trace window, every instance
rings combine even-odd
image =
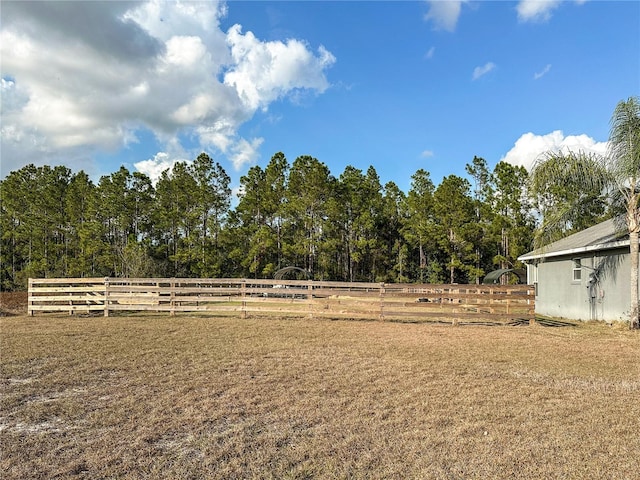
[[[573,281],[576,282],[580,282],[582,277],[582,269],[581,260],[579,259],[574,259],[573,262]]]

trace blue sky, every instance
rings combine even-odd
[[[448,174],[465,175],[464,167],[476,155],[485,158],[491,167],[501,160],[528,167],[542,151],[559,148],[605,152],[611,114],[619,101],[640,93],[640,3],[631,1],[413,2],[49,2],[3,2],[1,11],[2,107],[2,176],[29,163],[59,165],[86,171],[95,179],[122,166],[154,176],[177,160],[190,160],[205,150],[229,172],[234,186],[251,165],[266,166],[274,152],[283,151],[291,163],[300,155],[311,155],[326,163],[336,177],[349,165],[365,170],[373,164],[383,184],[391,180],[407,192],[411,176],[419,167],[430,171],[435,184]]]

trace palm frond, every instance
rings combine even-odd
[[[640,99],[636,97],[631,97],[626,101],[619,102],[615,109],[610,122],[610,134],[607,155],[607,169],[613,176],[615,182],[620,190],[626,190],[630,187],[634,188],[640,180]]]
[[[546,154],[537,161],[530,174],[529,191],[536,202],[542,214],[542,224],[536,233],[534,241],[537,247],[550,243],[579,228],[585,228],[600,220],[605,212],[605,199],[610,193],[611,179],[607,171],[604,158],[593,153],[553,151]]]

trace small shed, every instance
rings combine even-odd
[[[500,284],[501,278],[504,276],[516,276],[519,284],[526,283],[526,271],[523,269],[497,269],[487,274],[484,278],[482,284]]]
[[[631,265],[628,234],[618,228],[615,221],[611,219],[523,255],[517,259],[527,264],[527,283],[536,285],[536,296],[535,309],[537,314],[559,318],[581,320],[628,321],[631,307],[629,282]]]
[[[282,280],[286,276],[291,274],[296,279],[300,279],[301,276],[305,278],[302,279],[311,280],[312,278],[311,273],[299,267],[293,266],[289,266],[279,269],[274,275],[274,279],[278,280]]]

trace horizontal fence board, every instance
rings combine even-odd
[[[173,315],[177,312],[235,312],[245,316],[249,314],[284,314],[319,317],[422,320],[440,318],[454,323],[458,320],[499,321],[533,319],[535,298],[533,286],[501,286],[358,283],[323,281],[254,279],[198,279],[170,278],[137,279],[117,278],[94,278],[90,279],[29,279],[28,313],[32,315],[36,312],[58,312],[102,311],[106,317],[111,312],[168,312]]]
[[[36,296],[30,296],[26,299],[30,302],[59,302],[63,301],[84,302],[104,302],[106,297],[103,295],[71,295],[67,296],[53,295],[40,295]]]
[[[525,300],[530,298],[531,294],[523,294],[519,293],[515,294],[486,292],[482,293],[472,292],[474,293],[453,293],[449,292],[445,293],[425,293],[421,294],[398,292],[400,293],[390,292],[385,292],[386,296],[401,298],[410,298],[432,300],[446,299],[449,300],[462,300],[472,298],[485,298],[493,300]]]
[[[481,313],[477,313],[461,311],[462,312],[453,312],[457,318],[504,318],[527,318],[530,316],[525,313],[518,314],[504,313],[498,313],[486,314],[482,312]],[[431,317],[439,317],[448,316],[448,312],[420,312],[418,315],[413,312],[391,311],[385,311],[383,316],[389,316],[396,315],[400,316]]]
[[[208,305],[157,305],[153,306],[149,305],[123,305],[119,304],[110,306],[108,310],[117,311],[130,311],[157,312],[170,312],[174,311],[179,312],[202,312],[206,311],[217,312],[237,312],[241,310],[241,306],[215,306],[215,307]]]
[[[93,285],[84,287],[78,286],[67,286],[63,287],[59,286],[55,287],[37,287],[29,288],[29,294],[38,293],[69,293],[78,292],[82,293],[89,292],[104,292],[105,288],[104,284],[100,285]]]
[[[29,307],[30,310],[39,311],[59,312],[80,311],[85,311],[89,310],[94,311],[103,311],[104,307],[100,305],[41,305],[33,305]]]
[[[91,277],[89,278],[57,278],[35,279],[30,279],[29,283],[33,285],[42,284],[52,285],[59,284],[94,284],[99,283],[104,284],[105,278],[100,278]]]
[[[312,293],[317,296],[326,297],[363,298],[361,297],[370,298],[374,296],[379,296],[380,294],[379,290],[370,292],[360,291],[353,290],[349,291],[333,289],[329,290],[323,289],[318,290],[314,289]]]
[[[215,295],[219,295],[240,294],[241,292],[240,287],[229,287],[225,286],[217,287],[202,287],[192,286],[186,287],[178,286],[174,288],[181,294],[198,294]]]
[[[176,288],[171,286],[139,285],[117,285],[109,284],[108,288],[111,293],[121,292],[128,293],[135,293],[158,292],[163,292],[170,293]]]
[[[309,305],[308,300],[301,298],[289,298],[251,297],[245,297],[243,298],[239,298],[239,301],[243,301],[248,304],[267,304],[276,305],[284,303],[291,304]]]
[[[136,293],[126,292],[113,292],[109,291],[106,295],[109,300],[137,299],[141,300],[144,299],[165,299],[170,298],[170,295],[159,295],[156,293],[144,293],[140,292]]]
[[[170,298],[176,302],[205,302],[216,303],[232,301],[236,301],[242,297],[235,295],[223,294],[217,295],[176,295]],[[167,297],[163,297],[163,301],[167,301]]]

